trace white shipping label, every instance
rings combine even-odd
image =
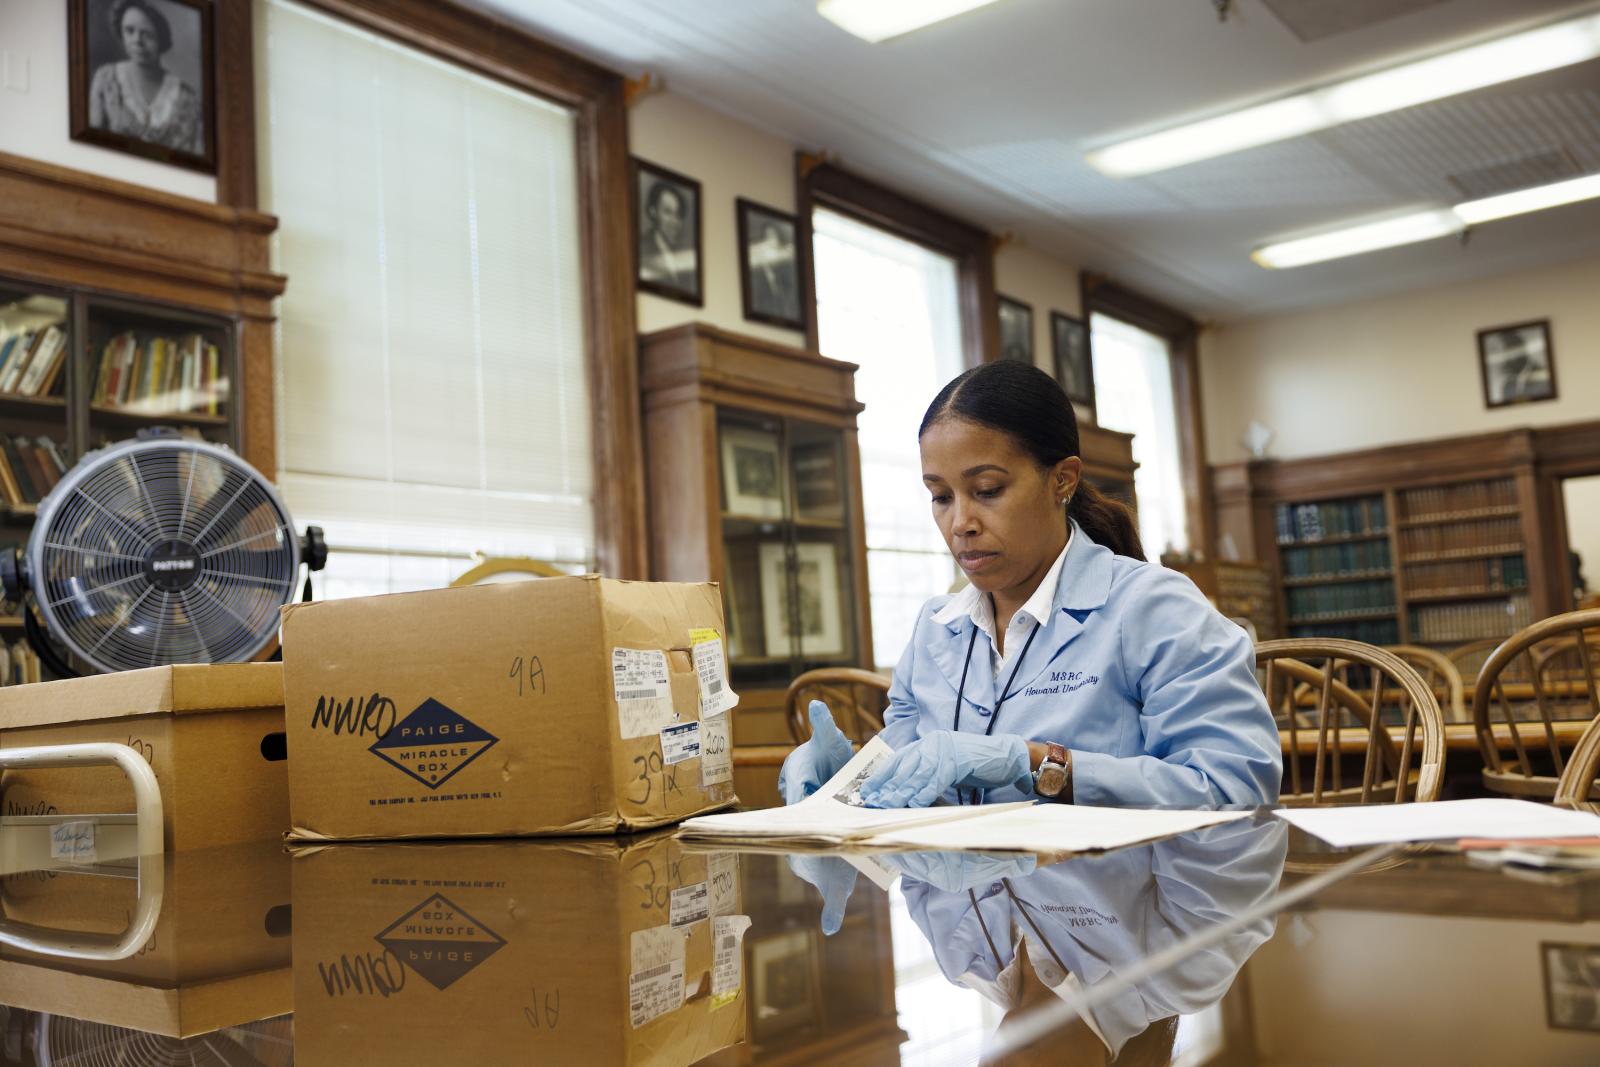
[[[708,918],[709,893],[707,881],[673,890],[670,897],[670,925],[674,927],[684,926]]]
[[[684,961],[681,957],[645,971],[629,974],[629,1001],[631,1026],[636,1029],[661,1016],[676,1010],[684,1003]]]
[[[673,709],[666,653],[660,650],[643,650],[613,648],[613,684],[619,719],[620,731],[622,738],[635,738],[659,733],[662,729],[677,722],[678,718]]]
[[[57,824],[51,829],[50,860],[60,860],[75,863],[94,863],[97,859],[95,840],[96,824],[85,819]]]
[[[720,852],[707,855],[707,876],[710,897],[709,912],[713,918],[730,914],[738,908],[738,858],[736,853]]]
[[[742,985],[742,939],[752,920],[747,915],[726,915],[713,919],[714,960],[712,982],[712,1007],[717,1008],[735,999]]]
[[[723,714],[738,704],[739,700],[728,685],[723,645],[719,636],[693,645],[693,659],[699,682],[700,704],[700,716],[702,720]]]
[[[685,954],[685,935],[668,924],[632,932],[630,939],[630,972],[637,973],[653,969],[674,958],[682,959]]]
[[[730,716],[718,715],[701,721],[700,753],[701,761],[702,786],[707,787],[732,781],[731,740]]]
[[[660,739],[663,762],[668,766],[701,756],[701,723],[697,720],[664,728],[660,733]]]

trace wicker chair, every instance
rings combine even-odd
[[[1391,652],[1364,643],[1334,639],[1288,639],[1260,643],[1255,651],[1258,673],[1270,707],[1288,736],[1287,785],[1280,797],[1289,806],[1435,800],[1442,787],[1445,755],[1443,714],[1431,688],[1417,671]],[[1387,702],[1399,704],[1404,734],[1398,747],[1386,728],[1373,728],[1380,720],[1374,710]],[[1349,667],[1364,668],[1372,682],[1369,698],[1340,680],[1339,673]],[[1357,731],[1356,750],[1346,754],[1343,735],[1345,730]],[[1310,788],[1306,788],[1303,760],[1313,758]],[[1345,763],[1351,763],[1352,781],[1346,784]]]
[[[1600,669],[1600,636],[1586,631],[1600,626],[1600,609],[1586,609],[1543,619],[1505,640],[1486,659],[1474,685],[1472,720],[1484,764],[1483,783],[1492,792],[1532,799],[1554,799],[1567,761],[1555,733],[1552,700],[1583,698],[1588,719],[1600,718],[1600,695],[1596,685]],[[1537,711],[1537,720],[1520,719],[1506,690],[1515,670],[1531,681],[1531,697]],[[1508,730],[1513,759],[1504,759],[1491,722],[1496,712]],[[1533,747],[1535,756],[1549,755],[1549,767],[1537,766],[1529,748]],[[1600,799],[1600,792],[1591,790],[1589,799]]]
[[[811,729],[807,708],[811,700],[823,700],[830,708],[841,731],[854,741],[863,742],[883,728],[883,713],[887,706],[891,678],[859,668],[822,668],[803,673],[789,685],[785,698],[785,713],[791,736],[797,745],[810,739]]]

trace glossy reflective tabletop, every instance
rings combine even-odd
[[[0,829],[0,1064],[649,1064],[732,1063],[967,1064],[1124,1064],[1600,1064],[1600,877],[1482,868],[1451,852],[1392,848],[1330,853],[1263,811],[1235,822],[1141,846],[1039,866],[1030,858],[915,853],[869,859],[698,851],[664,833],[621,839],[326,846],[288,852],[275,842],[141,859],[124,858],[131,836],[115,822],[64,833],[11,820]]]

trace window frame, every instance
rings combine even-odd
[[[570,109],[575,121],[586,358],[592,407],[594,483],[594,543],[598,570],[616,578],[647,579],[648,567],[632,260],[625,78],[538,38],[513,23],[460,6],[452,0],[298,0],[306,5],[412,48]],[[253,172],[248,195],[255,196]],[[253,122],[250,159],[254,162]]]
[[[1126,287],[1105,276],[1091,272],[1080,273],[1081,308],[1086,328],[1095,312],[1110,316],[1167,340],[1170,357],[1178,443],[1191,551],[1211,557],[1215,551],[1215,518],[1208,480],[1198,357],[1198,340],[1201,326],[1194,318]]]
[[[999,359],[998,303],[994,270],[994,239],[986,231],[846,170],[818,156],[798,151],[795,157],[797,240],[806,250],[805,263],[801,272],[803,309],[807,348],[817,352],[819,343],[814,257],[810,254],[813,238],[812,214],[816,207],[825,207],[951,257],[957,262],[963,357],[967,367]]]

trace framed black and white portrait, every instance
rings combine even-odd
[[[1056,377],[1071,401],[1093,411],[1095,404],[1095,392],[1088,330],[1083,320],[1052,310],[1051,318],[1053,355]]]
[[[1477,335],[1481,375],[1486,406],[1490,408],[1555,399],[1557,395],[1553,352],[1548,319],[1481,330]]]
[[[797,330],[805,329],[800,282],[801,277],[796,217],[739,197],[736,203],[743,310],[745,319]]]
[[[209,173],[216,173],[213,11],[210,0],[69,0],[69,107],[72,138]]]
[[[696,306],[703,306],[702,267],[701,190],[700,182],[643,160],[634,159],[634,232],[636,252],[636,283],[640,290]]]
[[[784,482],[779,440],[776,433],[744,426],[724,426],[720,432],[725,511],[730,515],[759,519],[777,519],[783,516],[786,487]]]
[[[999,330],[1001,358],[1030,364],[1034,363],[1033,322],[1032,306],[999,294],[998,301]]]
[[[1600,1032],[1600,945],[1573,943],[1542,942],[1540,946],[1548,1027],[1554,1029]]]

